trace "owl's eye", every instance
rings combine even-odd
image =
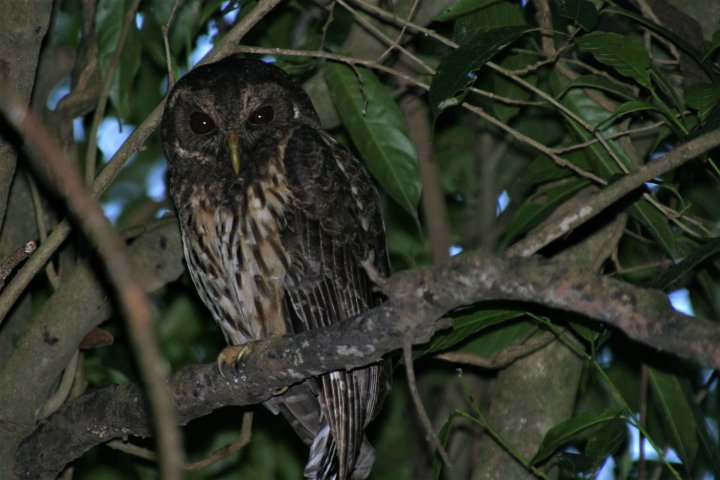
[[[190,116],[189,126],[194,133],[199,134],[206,134],[214,130],[216,126],[214,122],[210,116],[202,112],[193,112]]]
[[[253,111],[249,118],[250,123],[254,125],[260,125],[267,124],[273,120],[274,116],[274,109],[269,105],[265,105]]]

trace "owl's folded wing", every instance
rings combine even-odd
[[[320,328],[366,311],[379,304],[380,299],[360,262],[368,258],[379,272],[387,275],[388,267],[383,224],[378,195],[369,177],[357,160],[344,147],[322,132],[309,127],[301,127],[294,134],[287,147],[285,161],[286,176],[295,200],[293,208],[286,212],[286,226],[282,236],[285,248],[292,252],[293,268],[285,286],[285,304],[292,331],[296,332]],[[337,454],[339,478],[347,478],[353,471],[364,440],[363,430],[378,409],[386,388],[385,365],[376,364],[351,371],[337,371],[321,376],[314,385],[323,416],[315,432],[308,468],[331,468],[328,456]],[[322,430],[325,425],[329,427],[331,436]]]

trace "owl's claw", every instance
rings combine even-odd
[[[387,293],[385,292],[387,285],[387,278],[382,275],[377,269],[374,264],[375,253],[371,251],[367,258],[366,258],[359,263],[365,271],[368,277],[371,281],[382,293]]]
[[[278,396],[283,394],[289,390],[289,386],[286,386],[279,389],[275,392],[274,391],[273,396]]]
[[[218,356],[217,361],[217,365],[220,375],[225,378],[224,370],[229,366],[237,366],[240,361],[252,351],[252,347],[248,344],[243,344],[241,345],[235,345],[224,348]]]

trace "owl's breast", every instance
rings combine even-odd
[[[221,328],[228,343],[236,344],[287,333],[288,329],[283,310],[284,282],[291,269],[291,257],[284,248],[281,239],[285,211],[293,196],[286,185],[282,170],[271,166],[264,178],[249,184],[243,191],[235,194],[235,201],[212,202],[203,187],[196,187],[190,196],[190,206],[184,210],[182,225],[185,255],[191,275],[201,298]]]

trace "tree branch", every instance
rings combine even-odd
[[[226,405],[244,405],[262,402],[284,386],[336,369],[359,367],[378,360],[384,355],[401,347],[406,338],[416,344],[427,342],[443,324],[437,320],[446,312],[483,301],[504,300],[535,303],[581,314],[616,327],[636,341],[704,363],[714,368],[720,368],[720,326],[710,321],[686,316],[673,310],[662,292],[638,288],[613,279],[588,275],[587,270],[567,268],[566,263],[529,259],[504,259],[468,253],[452,258],[440,266],[396,274],[384,285],[390,300],[373,310],[323,329],[286,337],[277,337],[254,343],[250,354],[244,358],[237,377],[225,379],[219,375],[215,364],[188,366],[175,373],[168,385],[182,424]],[[149,412],[139,386],[125,385],[106,388],[73,400],[42,424],[21,446],[17,461],[18,474],[27,478],[46,478],[61,470],[64,465],[94,445],[122,436],[132,435],[147,436]]]

